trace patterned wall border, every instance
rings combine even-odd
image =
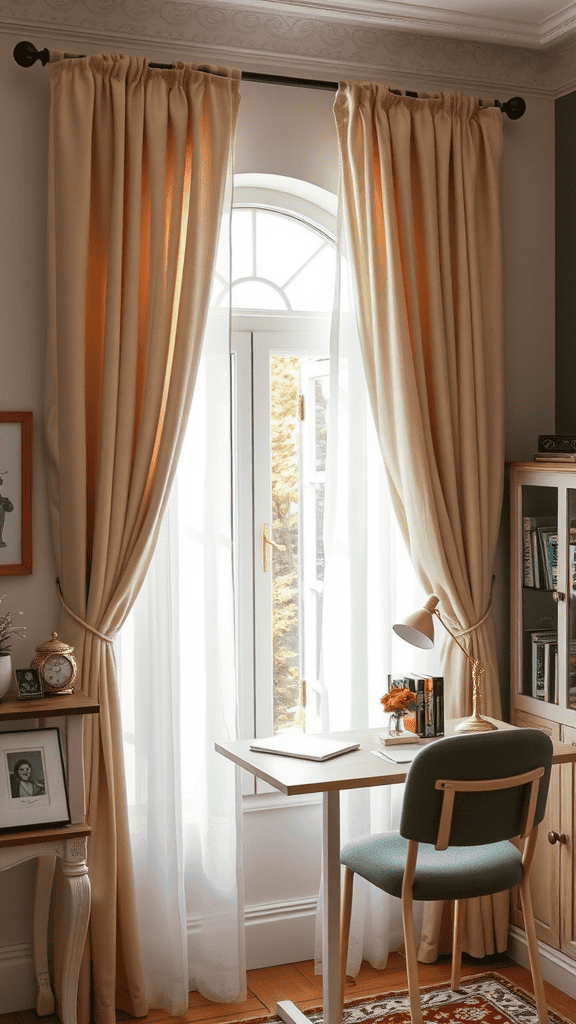
[[[402,85],[465,87],[484,90],[483,95],[497,95],[496,90],[511,89],[553,98],[576,88],[576,39],[544,51],[437,36],[389,31],[371,24],[316,17],[272,13],[226,2],[198,3],[179,0],[4,0],[0,20],[0,29],[11,34],[23,33],[40,47],[46,45],[42,33],[51,35],[50,45],[64,47],[68,41],[86,40],[86,48],[136,48],[147,43],[153,56],[159,52],[193,60],[222,61],[245,69],[260,70],[276,69],[281,73],[302,73],[327,78],[369,78]]]

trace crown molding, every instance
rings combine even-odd
[[[412,32],[424,35],[439,35],[479,42],[492,42],[513,47],[542,49],[566,39],[576,32],[576,1],[570,0],[563,10],[536,23],[520,18],[503,17],[493,11],[489,15],[449,9],[441,4],[431,6],[399,0],[219,0],[223,4],[275,15],[304,15],[309,19],[337,20],[341,22],[385,27],[389,31]]]
[[[161,61],[176,59],[224,64],[242,69],[333,80],[360,79],[385,82],[394,87],[429,89],[468,89],[484,97],[506,99],[517,93],[554,98],[572,90],[576,77],[576,40],[544,51],[437,35],[422,35],[335,19],[331,20],[255,9],[253,2],[149,0],[4,0],[0,24],[0,31],[23,38],[30,38],[38,47],[69,48],[74,52],[96,52],[102,49],[139,53]],[[373,0],[361,0],[361,8],[373,6]]]

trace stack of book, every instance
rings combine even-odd
[[[393,680],[392,686],[409,688],[415,695],[416,709],[414,713],[416,724],[416,734],[421,737],[431,737],[444,735],[444,678],[439,676],[427,676],[416,674],[412,674]]]
[[[557,589],[558,565],[558,535],[557,518],[553,516],[544,516],[536,517],[524,516],[523,521],[523,585],[546,590],[553,590]]]
[[[528,630],[531,636],[532,668],[532,697],[550,703],[557,703],[558,699],[557,681],[558,677],[558,639],[556,630],[542,630]]]

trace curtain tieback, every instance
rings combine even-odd
[[[78,616],[70,607],[64,599],[60,583],[59,578],[56,578],[56,587],[58,595],[62,603],[68,614],[87,630],[91,632],[102,640],[110,644],[114,642],[115,636],[107,635],[102,633]]]
[[[464,629],[454,632],[454,637],[459,637],[464,636],[478,629],[487,619],[491,610],[493,586],[495,579],[494,574],[492,577],[489,601],[487,608],[483,616],[474,624]]]

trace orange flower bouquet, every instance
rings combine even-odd
[[[391,713],[403,713],[416,708],[417,704],[416,696],[414,692],[408,688],[404,687],[393,687],[390,691],[384,694],[380,699],[385,711]]]
[[[393,736],[399,735],[402,731],[402,720],[407,713],[414,711],[418,705],[417,695],[407,687],[399,686],[392,686],[392,688],[379,699],[386,713],[390,713],[389,733]],[[414,722],[414,728],[409,731],[415,731],[415,719]]]

